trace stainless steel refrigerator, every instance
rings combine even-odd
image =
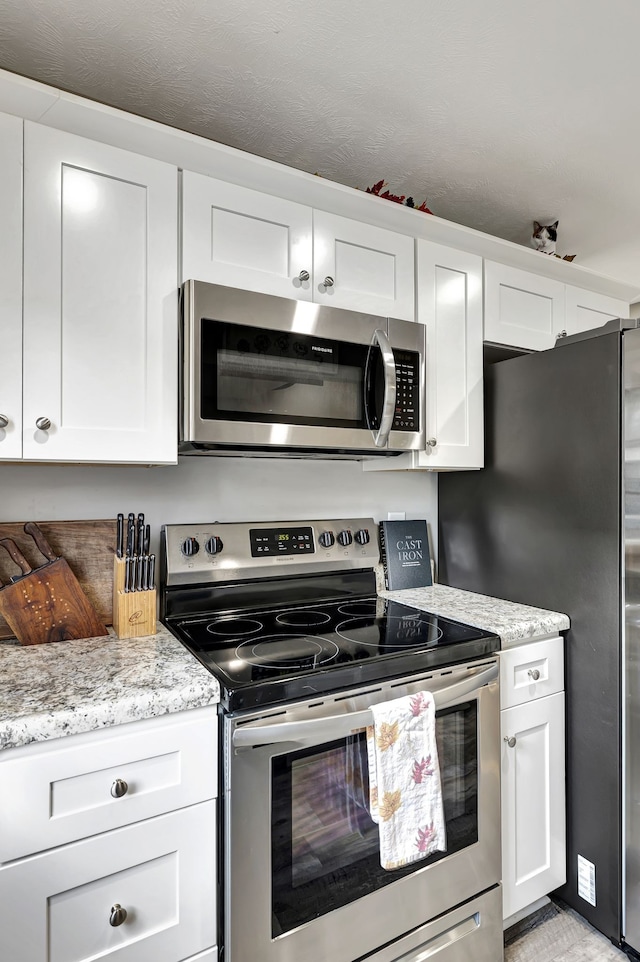
[[[439,580],[445,584],[567,613],[572,620],[566,643],[567,821],[567,884],[556,893],[616,943],[640,950],[640,332],[635,321],[615,321],[591,332],[563,339],[553,349],[500,361],[485,367],[486,468],[480,471],[439,475]],[[595,865],[596,905],[578,895],[577,866],[579,854]]]

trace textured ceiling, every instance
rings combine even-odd
[[[577,254],[576,263],[640,284],[640,126],[638,122],[640,5],[636,0],[445,0],[402,0],[395,4],[378,0],[325,0],[321,3],[283,0],[0,0],[0,67],[361,189],[384,177],[394,191],[413,195],[440,216],[520,243],[528,243],[532,220],[560,220],[558,252]]]

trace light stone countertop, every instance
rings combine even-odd
[[[162,624],[155,635],[130,639],[118,639],[113,633],[105,637],[27,646],[10,642],[0,643],[0,750],[130,722],[164,714],[217,703],[220,697],[219,683]]]
[[[570,627],[569,617],[565,614],[516,603],[443,585],[435,585],[428,587],[391,591],[379,589],[380,596],[414,607],[499,634],[503,648],[512,647],[537,638],[562,632]]]

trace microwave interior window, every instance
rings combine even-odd
[[[386,871],[380,865],[378,828],[369,815],[369,791],[366,737],[364,732],[331,743],[278,756],[272,760],[272,934],[274,938],[321,915],[347,904],[478,841],[478,789],[477,704],[475,700],[437,713],[436,730],[446,826],[447,849],[398,870]]]
[[[372,426],[365,410],[365,396],[369,346],[321,339],[293,332],[270,331],[203,319],[201,330],[201,415],[204,419],[247,420],[275,423],[308,424],[362,428]]]

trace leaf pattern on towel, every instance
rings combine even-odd
[[[378,789],[377,785],[373,785],[370,789],[370,805],[375,808],[378,804]]]
[[[379,810],[380,818],[385,822],[392,818],[402,805],[402,797],[401,790],[390,792],[385,792],[382,801],[379,806]]]
[[[423,853],[427,851],[428,846],[434,835],[434,827],[433,822],[429,825],[418,829],[418,834],[415,841],[415,845],[419,852]]]
[[[417,717],[429,707],[429,702],[425,697],[424,692],[420,692],[411,698],[411,705],[410,709],[412,717]]]
[[[396,743],[399,737],[399,723],[397,720],[390,724],[383,722],[380,726],[380,730],[377,736],[377,746],[381,751],[385,751]]]
[[[411,776],[415,784],[421,784],[424,777],[433,775],[434,769],[430,767],[431,765],[431,754],[426,757],[423,757],[421,761],[414,760]]]

